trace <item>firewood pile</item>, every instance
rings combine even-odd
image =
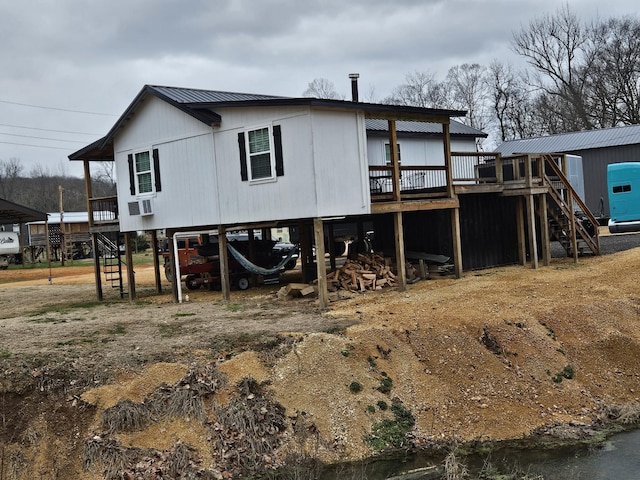
[[[362,292],[376,290],[380,290],[386,287],[392,287],[397,285],[396,276],[391,270],[389,263],[382,256],[375,254],[358,254],[357,259],[347,259],[343,266],[327,275],[327,285],[329,292],[334,292],[339,289],[343,289],[351,292]]]

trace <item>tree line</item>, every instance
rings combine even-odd
[[[36,166],[26,173],[22,164],[18,157],[7,160],[0,159],[0,198],[43,212],[60,212],[60,186],[62,190],[62,209],[67,212],[87,210],[84,179],[67,175],[63,172],[54,172],[41,166]],[[116,194],[114,179],[105,173],[109,171],[106,167],[92,178],[92,187],[94,196],[98,197]]]
[[[582,20],[566,4],[554,13],[542,15],[512,34],[510,48],[525,61],[526,66],[520,69],[497,59],[488,65],[464,64],[452,67],[442,81],[432,72],[413,72],[406,75],[404,83],[395,88],[381,103],[461,110],[469,112],[461,122],[490,134],[490,138],[497,144],[507,140],[640,123],[640,20],[634,16],[604,19]],[[331,82],[325,79],[314,79],[302,95],[324,98],[343,98],[336,91]],[[366,101],[378,101],[370,96]]]

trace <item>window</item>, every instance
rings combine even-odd
[[[150,151],[142,151],[128,155],[130,190],[131,196],[149,194],[161,191],[159,152],[157,148]]]
[[[613,193],[623,193],[630,192],[631,190],[631,185],[629,184],[625,185],[617,186],[613,186]]]
[[[284,167],[281,134],[281,129],[279,125],[275,125],[272,127],[263,127],[238,133],[238,140],[240,155],[240,172],[242,181],[250,181],[272,179],[276,177],[284,175]]]
[[[269,128],[263,128],[254,130],[248,132],[249,161],[250,165],[250,179],[254,180],[272,177],[271,152],[271,145],[270,141]]]
[[[142,194],[152,192],[151,171],[151,164],[149,152],[146,151],[135,154],[135,167],[138,189],[138,193]]]
[[[389,143],[385,143],[385,157],[387,165],[391,165],[391,158],[390,145]],[[400,144],[397,144],[398,163],[400,164],[401,162],[401,157]]]

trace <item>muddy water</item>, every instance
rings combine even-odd
[[[480,471],[490,462],[496,474],[510,475],[516,473],[515,477],[507,478],[532,478],[548,480],[640,480],[640,429],[617,434],[609,438],[602,447],[578,447],[552,451],[546,450],[530,450],[524,451],[508,450],[492,454],[489,458],[485,456],[462,459],[466,464],[471,474],[469,479],[477,479]],[[382,461],[367,465],[352,465],[351,468],[341,467],[326,474],[322,479],[346,479],[365,478],[369,480],[432,480],[445,478],[442,460],[418,455],[412,455],[402,459]],[[480,478],[494,478],[484,476]]]

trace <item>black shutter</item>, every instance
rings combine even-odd
[[[133,159],[133,155],[129,153],[128,158],[129,175],[130,185],[130,191],[131,195],[136,195],[135,178],[134,166]]]
[[[248,181],[247,159],[245,141],[245,136],[244,132],[238,133],[238,138],[240,158],[240,165],[241,181]]]
[[[280,125],[274,125],[273,128],[274,148],[275,154],[275,162],[276,176],[284,176],[283,152],[282,151],[281,129]]]
[[[155,191],[160,192],[162,188],[161,185],[160,167],[159,158],[159,153],[158,149],[153,149],[152,153],[153,153],[154,170],[155,184]]]

